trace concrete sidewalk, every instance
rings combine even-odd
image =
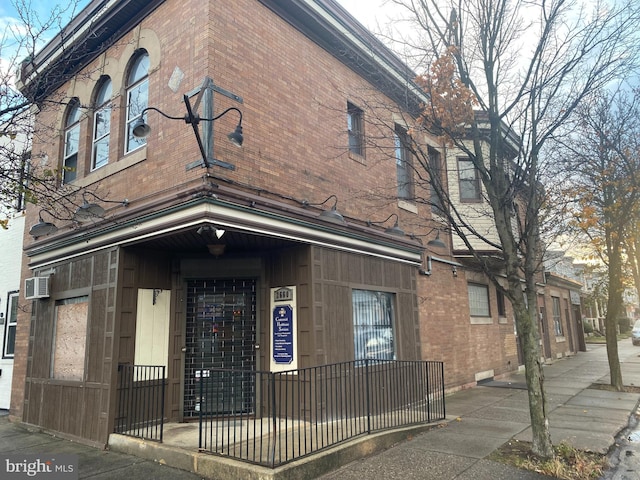
[[[487,460],[486,456],[512,438],[524,441],[531,441],[527,394],[522,373],[446,396],[447,422],[424,432],[424,427],[363,437],[274,470],[233,461],[172,446],[122,437],[130,446],[111,445],[111,451],[98,450],[9,423],[5,418],[0,418],[0,453],[48,454],[74,453],[79,456],[79,479],[151,478],[156,479],[198,479],[204,476],[173,468],[177,466],[187,470],[196,468],[210,478],[267,479],[303,479],[320,478],[324,480],[400,479],[477,480],[532,480],[548,478],[535,473],[520,470]],[[608,366],[605,346],[588,344],[588,350],[570,358],[561,359],[544,367],[551,435],[555,444],[565,441],[581,449],[606,453],[616,441],[616,435],[627,427],[631,412],[635,413],[640,395],[589,388],[595,383],[608,383]],[[625,385],[640,386],[640,347],[632,347],[630,339],[619,342],[619,352]],[[620,478],[640,478],[640,472],[629,472],[628,468]],[[338,468],[320,477],[331,468]]]
[[[522,441],[532,441],[524,374],[518,373],[501,380],[456,393],[446,398],[448,425],[444,427],[421,434],[380,454],[354,462],[320,478],[324,480],[360,480],[364,478],[443,480],[541,479],[546,477],[530,472],[526,472],[485,460],[486,456],[512,438]],[[630,414],[635,413],[640,395],[632,393],[620,393],[590,388],[594,383],[609,383],[608,362],[604,345],[589,345],[587,350],[573,357],[561,359],[544,367],[551,437],[555,445],[563,441],[578,448],[606,454],[616,441],[616,436],[627,427]],[[625,385],[640,386],[640,348],[633,347],[630,340],[619,341],[619,353]],[[624,478],[640,478],[640,471],[629,475]]]

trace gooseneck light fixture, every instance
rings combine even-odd
[[[201,117],[197,112],[201,101],[206,95],[205,109],[213,110],[213,90],[218,91],[235,100],[242,101],[239,97],[215,86],[210,78],[206,77],[193,105],[188,94],[184,94],[183,98],[187,111],[184,116],[171,116],[155,107],[147,107],[142,110],[138,119],[134,123],[132,131],[133,135],[138,138],[146,138],[152,129],[145,121],[145,112],[154,111],[171,120],[182,120],[186,123],[191,125],[202,157],[202,163],[204,167],[209,168],[212,162],[227,168],[234,169],[232,165],[212,159],[213,141],[213,133],[212,126],[214,122],[231,111],[239,113],[239,121],[234,131],[227,135],[228,139],[236,146],[241,147],[243,143],[242,111],[235,107],[230,107],[219,114],[209,118]],[[210,128],[204,131],[205,141],[203,142],[199,127],[200,122],[210,122]]]
[[[35,224],[30,228],[29,233],[32,237],[36,238],[56,233],[58,231],[58,227],[54,223],[44,221],[42,217],[42,213],[46,212],[53,217],[53,215],[47,210],[42,209],[39,213],[39,222]]]
[[[73,215],[73,220],[79,223],[87,223],[98,218],[102,218],[106,213],[104,208],[96,203],[89,203],[83,193],[83,204],[77,209]],[[119,201],[104,200],[100,199],[101,202],[108,203],[115,203],[120,204],[126,207],[130,202],[126,199]]]
[[[323,205],[330,200],[334,199],[333,206],[328,210],[324,210],[320,213],[319,217],[327,221],[340,224],[344,224],[346,223],[343,217],[337,210],[337,206],[338,198],[334,193],[322,202],[318,203],[310,203],[306,200],[302,202],[303,206],[319,206]]]
[[[368,220],[367,223],[370,226],[374,224],[378,224],[381,225],[385,223],[390,219],[395,216],[396,219],[394,225],[385,229],[385,233],[392,235],[400,236],[404,236],[405,232],[399,228],[399,219],[397,214],[393,213],[388,217],[382,221],[377,222]]]
[[[427,243],[428,246],[436,248],[445,248],[446,246],[444,242],[440,239],[440,232],[438,229],[437,233],[436,238],[431,240]]]

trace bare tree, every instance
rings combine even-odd
[[[640,203],[640,100],[636,92],[620,89],[610,91],[602,90],[595,93],[577,109],[576,127],[570,141],[565,143],[566,154],[565,163],[572,174],[569,178],[567,195],[575,199],[573,206],[574,225],[589,241],[593,249],[607,268],[608,293],[605,320],[607,349],[610,371],[611,385],[622,391],[623,383],[617,348],[617,322],[623,313],[623,295],[625,288],[625,265],[635,266],[635,247],[637,240],[637,214]],[[637,267],[631,269],[637,278]]]
[[[33,109],[42,109],[67,103],[68,99],[49,94],[58,86],[64,83],[70,74],[64,68],[51,75],[40,75],[26,88],[19,88],[19,80],[30,70],[36,68],[33,62],[39,49],[43,48],[54,33],[62,38],[73,33],[64,25],[77,11],[80,0],[76,0],[60,5],[51,5],[47,15],[41,16],[28,0],[11,0],[11,4],[17,13],[17,17],[11,21],[5,20],[4,29],[0,34],[0,226],[6,227],[10,212],[23,210],[26,203],[35,203],[46,209],[53,218],[68,220],[82,201],[81,189],[68,185],[61,185],[62,171],[42,168],[38,153],[31,151],[31,140],[34,134],[41,136],[40,141],[51,141],[60,133],[54,126],[34,132],[32,118]],[[82,60],[89,53],[81,48],[66,52],[66,65]]]
[[[428,97],[413,133],[411,147],[418,161],[416,173],[437,195],[453,232],[462,240],[486,274],[511,302],[524,355],[533,439],[532,450],[539,455],[549,458],[553,453],[548,427],[537,321],[536,280],[541,273],[543,237],[548,235],[550,215],[561,215],[563,211],[550,208],[555,186],[548,175],[548,166],[558,161],[553,145],[559,138],[568,133],[565,128],[577,109],[590,94],[631,71],[638,52],[637,32],[638,8],[633,2],[610,4],[599,1],[588,6],[569,0],[536,1],[502,0],[389,0],[403,8],[404,16],[395,23],[411,22],[413,35],[403,35],[402,50],[407,51],[407,42],[411,42],[413,67],[423,72],[418,79]],[[469,217],[469,210],[461,210],[430,163],[428,152],[418,140],[421,128],[437,134],[467,157],[479,175],[498,238],[476,229]],[[489,249],[500,251],[503,269],[496,272],[495,263],[482,253]],[[506,275],[507,287],[500,286],[498,275]]]

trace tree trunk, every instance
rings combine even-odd
[[[529,302],[534,306],[530,311],[523,302],[520,306],[513,305],[516,318],[516,326],[522,347],[525,367],[525,374],[528,390],[529,408],[532,431],[532,451],[537,455],[547,458],[552,458],[554,453],[549,431],[549,425],[546,412],[546,401],[544,391],[544,374],[542,365],[540,361],[540,350],[535,297]]]
[[[623,383],[621,369],[619,359],[617,341],[617,321],[619,317],[623,300],[622,267],[621,253],[619,248],[613,246],[609,253],[609,292],[607,303],[607,310],[605,319],[607,352],[610,374],[610,384],[618,391],[622,391],[623,387]]]

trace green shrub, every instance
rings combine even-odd
[[[584,322],[583,323],[583,329],[585,333],[590,334],[594,332],[594,329],[591,323],[587,321],[586,321]]]

